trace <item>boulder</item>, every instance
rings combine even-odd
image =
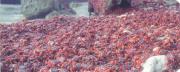
[[[163,55],[159,55],[157,56],[153,56],[147,59],[143,65],[143,68],[142,72],[162,72],[166,70],[168,68],[166,66],[168,62],[167,56]]]
[[[47,15],[46,16],[45,18],[48,19],[52,18],[56,16],[59,16],[61,14],[57,11],[53,11]]]
[[[54,4],[54,0],[21,0],[22,8],[22,13],[27,19],[31,19],[42,18],[46,16],[46,14],[50,13],[54,7],[53,4],[54,6],[53,2]]]
[[[180,3],[180,0],[175,0],[179,3]]]
[[[60,0],[21,0],[22,6],[22,13],[26,18],[32,20],[30,19],[45,18],[47,14],[49,16],[52,16],[50,15],[58,14],[57,12],[61,13],[59,14],[64,14],[60,12],[62,11],[64,12],[65,10],[65,15],[67,11],[67,14],[72,13],[70,14],[74,14],[74,13],[70,7],[69,8],[69,3],[73,1],[71,0],[66,0],[68,1]],[[56,11],[56,13],[54,12],[52,11]]]
[[[71,9],[68,9],[66,10],[59,11],[55,10],[51,12],[45,16],[45,19],[49,19],[54,17],[62,15],[67,15],[65,16],[70,15],[75,15],[77,13]]]
[[[175,72],[180,72],[180,69],[179,69]]]

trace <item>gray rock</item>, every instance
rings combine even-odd
[[[75,15],[76,13],[76,12],[70,9],[66,10],[57,11],[55,10],[51,12],[45,16],[45,19],[49,19],[57,16],[64,15]]]
[[[179,69],[175,72],[180,72],[180,69]]]
[[[21,0],[22,6],[22,14],[28,19],[42,18],[46,16],[46,14],[50,13],[53,9],[54,8],[53,4],[54,6],[54,0]]]
[[[180,0],[175,0],[179,3],[180,3]]]
[[[163,55],[159,55],[157,56],[153,56],[147,59],[143,65],[142,64],[143,69],[142,72],[161,72],[165,71],[168,67],[166,66],[168,62],[167,57],[168,56]]]
[[[21,10],[23,15],[28,19],[31,19],[44,18],[47,16],[48,17],[53,17],[55,15],[63,14],[68,15],[75,14],[75,12],[69,7],[69,3],[73,1],[71,0],[66,0],[68,1],[62,0],[21,0],[22,6],[22,10]]]

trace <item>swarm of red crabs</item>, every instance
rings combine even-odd
[[[167,71],[172,72],[180,67],[180,49],[179,51],[180,43],[179,45],[180,39],[180,19],[179,21],[180,16],[179,12],[164,10],[157,11],[153,11],[149,12],[143,11],[132,12],[132,14],[125,16],[115,16],[93,17],[89,18],[61,17],[57,17],[53,19],[49,20],[44,20],[26,21],[20,22],[16,24],[10,25],[0,25],[0,53],[1,67],[2,71],[7,72],[17,71],[36,72],[43,72],[52,71],[57,72],[61,71],[68,72],[73,72],[77,71],[82,72],[93,71],[98,72],[102,71],[109,72],[138,72],[142,70],[141,64],[145,61],[148,57],[156,55],[172,55],[171,60],[168,67],[169,67]],[[158,47],[158,51],[153,51],[153,49]]]
[[[179,51],[180,43],[180,13],[178,9],[170,10],[166,8],[162,8],[160,9],[151,9],[147,11],[146,10],[132,9],[127,10],[127,12],[122,15],[111,16],[96,16],[87,18],[85,17],[76,17],[62,16],[47,20],[41,20],[25,21],[19,22],[15,24],[9,25],[0,25],[0,68],[2,72],[103,72],[142,72],[142,64],[147,59],[152,56],[160,55],[164,55],[168,56],[167,72],[173,72],[180,68],[180,49]],[[121,15],[121,10],[116,10],[118,14],[118,11]]]

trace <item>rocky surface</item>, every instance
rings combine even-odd
[[[108,15],[109,13],[110,12],[116,10],[117,10],[117,8],[125,9],[129,6],[125,7],[121,5],[126,4],[128,4],[126,3],[121,3],[120,5],[116,6],[118,4],[116,4],[118,1],[119,0],[97,0],[99,1],[93,0],[89,0],[89,9],[92,9],[88,12],[93,12],[97,15]],[[127,0],[128,3],[130,3],[131,9],[132,7],[135,8],[143,7],[148,6],[148,7],[150,6],[146,4],[153,4],[153,3],[159,6],[159,5],[168,6],[173,6],[178,4],[179,3],[175,0]],[[123,0],[122,1],[120,0],[119,1],[124,2],[123,1]],[[116,3],[113,3],[114,2]],[[115,8],[112,8],[113,7]]]
[[[43,18],[49,13],[53,10],[51,9],[54,9],[54,5],[53,7],[54,3],[54,0],[45,0],[47,1],[41,0],[21,0],[22,8],[22,14],[28,19]]]
[[[46,16],[45,18],[48,19],[50,19],[56,16],[60,16],[61,14],[57,11],[53,11],[51,12],[47,15]]]
[[[82,16],[89,17],[88,6],[88,2],[74,2],[70,4],[70,7],[75,11],[76,15],[74,15],[79,17]]]
[[[21,0],[22,8],[22,13],[27,19],[31,19],[44,18],[50,13],[51,16],[51,13],[55,13],[53,11],[59,12],[62,16],[63,14],[65,15],[69,14],[67,15],[75,14],[73,10],[71,10],[73,9],[69,7],[70,2],[73,2],[70,0],[65,0],[67,1],[61,0],[45,0],[47,1],[41,0]]]
[[[166,70],[167,70],[168,67],[166,66],[168,63],[168,59],[166,55],[161,55],[157,56],[153,56],[147,59],[143,65],[143,69],[142,72],[162,72]]]

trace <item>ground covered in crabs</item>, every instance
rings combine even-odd
[[[30,21],[26,20],[16,23],[9,25],[0,25],[0,68],[2,72],[12,72],[16,71],[21,72],[49,72],[47,71],[56,72],[102,72],[100,71],[109,72],[140,72],[144,70],[143,66],[147,59],[154,56],[162,55],[166,57],[167,61],[165,65],[166,66],[165,71],[168,72],[174,72],[180,69],[180,20],[180,13],[178,9],[170,10],[167,8],[163,8],[159,9],[139,10],[133,9],[129,9],[132,10],[120,15],[95,16],[89,17],[83,17],[61,16],[46,20],[44,19],[32,20]],[[113,11],[117,13],[121,11]]]

